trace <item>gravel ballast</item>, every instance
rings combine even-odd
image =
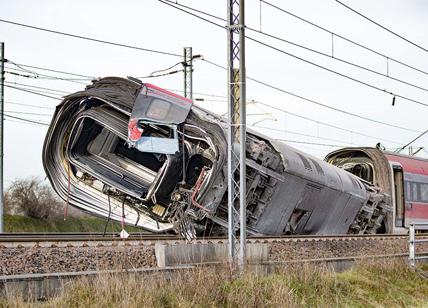
[[[123,246],[121,247],[72,247],[50,248],[32,247],[34,248],[4,248],[0,249],[0,275],[8,275],[38,273],[65,272],[70,272],[85,271],[107,269],[126,269],[148,267],[155,267],[156,265],[154,246],[149,246],[131,247]]]
[[[145,245],[125,246],[96,246],[56,247],[5,247],[0,246],[0,275],[10,275],[40,273],[70,272],[103,270],[132,269],[139,268],[152,268],[157,266],[155,251],[155,245]],[[276,262],[344,257],[365,257],[408,253],[408,238],[355,238],[354,239],[314,240],[289,240],[281,239],[268,242],[268,261]],[[417,253],[428,252],[428,243],[417,243]]]
[[[269,249],[269,261],[283,261],[309,259],[347,257],[362,257],[393,254],[408,253],[409,251],[407,238],[399,239],[365,239],[343,240],[338,240],[290,241],[278,241],[270,244]],[[417,252],[428,251],[428,244],[421,243],[417,245]]]

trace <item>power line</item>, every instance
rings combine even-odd
[[[39,73],[19,68],[7,67],[6,66],[7,69],[16,71],[20,72],[24,72],[33,74],[33,76],[9,71],[6,71],[6,73],[26,78],[37,79],[58,80],[70,82],[85,85],[87,84],[80,81],[83,80],[88,80],[90,79],[74,78],[66,78],[44,74]]]
[[[393,97],[397,97],[414,103],[428,107],[428,104],[422,102],[402,95],[391,92],[363,81],[336,71],[321,65],[288,52],[248,36],[246,38],[266,47],[267,47],[284,54],[299,60],[306,63],[317,67],[324,70],[355,82],[366,86],[378,91],[392,95]],[[198,15],[175,6],[170,3],[166,2],[163,0],[157,0],[174,8],[182,11],[188,14],[205,21],[214,25],[218,27],[223,28],[222,26],[212,21]]]
[[[300,118],[321,125],[339,130],[349,133],[358,135],[380,141],[390,142],[396,144],[402,144],[402,142],[395,141],[378,137],[376,136],[370,135],[357,131],[338,126],[325,122],[321,121],[299,114],[291,112],[281,108],[279,108],[269,104],[260,101],[252,100],[247,102],[247,104],[251,104],[251,103],[263,105],[265,106],[292,116]],[[225,100],[221,100],[203,99],[201,100],[196,98],[195,101],[221,102],[226,102]],[[210,94],[201,93],[198,95],[203,95],[210,96]],[[211,96],[224,97],[217,95],[213,95]],[[255,127],[261,127],[260,125]],[[266,127],[265,127],[267,129],[271,129]]]
[[[4,85],[7,87],[15,89],[21,91],[37,95],[53,99],[58,100],[62,100],[61,98],[55,97],[48,95],[36,92],[26,89],[18,87],[16,87],[9,85]]]
[[[328,54],[319,50],[314,49],[298,43],[293,42],[272,34],[246,26],[246,29],[267,37],[292,45],[297,47],[317,54],[346,64],[366,71],[375,74],[395,81],[421,90],[428,92],[428,89],[418,85],[412,83],[389,75],[389,73],[386,74],[370,68],[355,63],[335,56],[332,54]],[[225,22],[227,20],[220,17],[185,5],[177,3],[173,3],[174,5],[182,7],[208,16]],[[163,0],[165,1],[172,2],[169,0]]]
[[[10,118],[15,119],[26,122],[36,124],[45,126],[49,126],[49,124],[47,123],[37,121],[29,119],[18,117],[6,114],[4,114],[5,117],[9,117]]]
[[[11,110],[5,110],[5,113],[19,114],[30,115],[43,116],[47,116],[52,117],[53,115],[54,114],[50,114],[38,113],[26,112]]]
[[[254,101],[255,103],[260,104],[281,112],[309,121],[325,126],[344,131],[353,134],[355,134],[363,136],[367,138],[371,138],[375,140],[385,141],[390,142],[397,144],[402,144],[401,142],[385,139],[362,133],[361,132],[348,129],[338,126],[321,121],[305,116],[282,109],[262,102],[256,101]]]
[[[6,104],[10,104],[13,105],[29,107],[43,109],[53,110],[56,108],[42,106],[38,105],[34,105],[21,103],[6,101],[5,102]]]
[[[31,91],[31,93],[38,94],[45,94],[49,96],[54,95],[59,99],[61,99],[62,96],[66,96],[63,94],[61,94],[52,90],[40,90],[36,88],[28,87],[16,87],[14,83],[10,83],[10,82],[6,85],[10,87],[15,87],[16,89],[25,90]]]
[[[276,139],[274,140],[285,142],[301,144],[310,145],[322,146],[329,147],[335,147],[339,148],[344,147],[348,147],[345,145],[329,144],[321,143],[317,143],[302,141],[295,140],[283,139]]]
[[[227,99],[227,96],[221,95],[212,94],[197,92],[193,92],[193,94],[198,95],[213,97],[223,98]],[[184,92],[183,90],[173,89],[165,89],[173,92],[178,92],[182,93]],[[224,100],[225,103],[228,100]]]
[[[26,67],[40,70],[57,73],[73,76],[81,77],[89,79],[96,79],[96,77],[80,74],[68,72],[60,70],[53,69],[30,65],[18,63],[13,62],[9,60],[6,60],[6,62],[8,62],[20,67],[26,68]]]
[[[263,81],[247,76],[247,79],[280,92],[300,99],[319,106],[328,109],[357,118],[368,121],[374,123],[379,124],[398,129],[411,132],[415,132],[420,133],[420,131],[413,129],[392,124],[378,120],[370,118],[354,113],[350,112],[334,107],[325,104],[320,102],[303,96],[286,90],[279,87]],[[223,66],[212,61],[205,59],[201,59],[204,61],[216,67],[226,70],[226,67]]]
[[[56,92],[60,94],[64,94],[66,95],[70,94],[70,92],[49,88],[48,88],[37,86],[26,84],[14,82],[11,82],[5,81],[5,83],[11,85],[15,85],[27,87],[36,89],[45,90],[52,92]],[[44,93],[41,91],[40,91],[40,92]]]
[[[263,35],[292,45],[328,58],[332,59],[363,70],[395,81],[415,88],[421,90],[428,92],[428,89],[423,87],[401,79],[392,76],[358,64],[352,62],[323,52],[291,41],[286,40],[280,37],[264,32],[254,29],[248,27],[249,30],[256,32]]]
[[[76,38],[89,41],[116,46],[121,47],[137,50],[154,53],[172,56],[182,57],[182,55],[177,54],[169,52],[151,49],[135,46],[120,43],[109,41],[84,36],[75,34],[68,33],[60,31],[44,28],[26,24],[16,22],[3,19],[0,19],[0,22],[11,24],[17,26],[28,28],[30,29],[42,31],[55,34],[60,35]]]
[[[347,75],[326,67],[306,59],[285,51],[269,44],[253,38],[247,36],[247,40],[248,39],[266,47],[267,47],[276,51],[294,58],[298,60],[319,68],[342,77],[363,85],[378,91],[392,95],[392,96],[400,98],[405,100],[411,102],[427,107],[428,107],[428,104],[422,102],[408,97],[406,96],[391,92],[369,83],[353,77]]]
[[[380,52],[374,50],[360,43],[354,41],[337,33],[327,29],[312,22],[301,17],[286,10],[264,0],[259,0],[262,2],[278,10],[310,25],[330,34],[331,35],[339,38],[361,48],[385,58],[387,61],[391,61],[406,67],[424,74],[428,75],[428,72],[408,64],[402,61],[396,59]]]
[[[154,78],[166,76],[174,74],[185,71],[182,69],[180,70],[176,70],[161,74],[153,75],[152,74],[145,76],[135,77],[139,79],[150,78]]]
[[[350,142],[342,140],[325,137],[302,133],[286,129],[280,129],[263,126],[255,125],[247,125],[247,127],[259,128],[268,130],[273,131],[275,131],[283,133],[287,133],[300,136],[314,138],[322,140],[337,142],[342,142],[355,145],[353,142]]]
[[[34,76],[20,74],[13,72],[8,71],[7,73],[27,78],[38,79],[57,79],[67,81],[76,82],[80,84],[85,84],[87,83],[77,82],[78,81],[88,81],[93,80],[98,78],[94,77],[78,74],[62,71],[51,69],[44,68],[30,65],[19,64],[19,68],[19,69],[9,67],[7,68],[23,72],[28,72],[34,74]],[[53,72],[70,75],[75,76],[82,77],[84,78],[65,78],[37,73],[39,72],[30,71],[20,67],[28,67],[48,71]],[[152,78],[165,76],[174,74],[182,72],[182,68],[181,70],[177,70],[161,74],[154,75],[152,71],[151,75],[135,77],[140,79],[145,78]],[[171,68],[183,62],[179,62],[167,69],[160,70],[158,71],[163,71]],[[11,62],[9,59],[8,62],[18,66],[18,64]]]
[[[419,139],[427,133],[428,133],[428,130],[426,130],[406,144],[395,151],[399,153],[400,152],[414,142]]]
[[[359,12],[347,5],[338,0],[336,0],[336,2],[348,9],[367,20],[374,24],[390,33],[403,40],[420,49],[426,52],[428,52],[428,49],[427,49],[416,43],[400,35],[384,26],[370,18]]]

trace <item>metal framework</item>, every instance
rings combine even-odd
[[[416,252],[416,244],[419,243],[424,243],[428,242],[428,240],[426,239],[416,239],[415,234],[416,236],[416,231],[421,230],[425,230],[425,232],[428,228],[428,224],[416,224],[412,223],[409,227],[409,262],[410,266],[415,267],[416,265],[416,261],[420,260],[424,260],[428,259],[428,256],[424,255],[417,255]]]
[[[3,148],[4,126],[4,77],[5,79],[4,66],[5,61],[4,52],[4,43],[0,41],[0,113],[1,117],[0,122],[0,233],[3,233],[3,217],[4,203],[3,196],[4,192],[3,179],[3,164],[4,152]]]
[[[193,62],[192,47],[184,47],[184,58],[183,62],[184,70],[184,95],[186,98],[193,99],[193,77],[192,79],[193,71]]]
[[[245,61],[245,11],[244,0],[228,0],[228,6],[227,10],[228,16],[227,34],[228,48],[228,123],[229,124],[228,139],[228,229],[229,251],[230,261],[234,264],[237,260],[239,268],[243,271],[245,265],[246,243],[246,104],[246,84]],[[239,227],[240,232],[239,243],[236,236],[236,232]],[[239,203],[239,212],[237,208]]]

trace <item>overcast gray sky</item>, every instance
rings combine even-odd
[[[41,1],[17,0],[0,0],[0,18],[21,23],[137,46],[180,54],[184,46],[192,46],[194,54],[201,54],[205,59],[226,65],[226,31],[211,25],[163,4],[156,0],[120,1],[47,0]],[[320,102],[330,106],[418,131],[426,130],[427,107],[397,98],[395,106],[391,104],[392,96],[372,89],[247,40],[247,75],[280,88]],[[393,149],[410,141],[417,133],[377,124],[329,110],[248,80],[247,85],[247,98],[349,130],[348,132],[299,118],[259,104],[251,104],[248,108],[248,124],[256,123],[257,129],[273,138],[304,142],[337,145],[357,145],[374,146],[379,140],[387,148]],[[94,76],[145,76],[156,70],[166,68],[180,61],[180,58],[101,44],[0,23],[0,40],[6,44],[6,58],[13,62]],[[428,54],[373,25],[332,0],[310,0],[288,1],[270,0],[270,2],[326,28],[415,67],[428,71]],[[347,4],[420,45],[428,48],[428,2],[423,0],[342,0]],[[5,122],[5,179],[7,184],[13,179],[30,176],[44,176],[41,160],[41,150],[47,128],[7,118]],[[332,45],[331,35],[295,19],[263,4],[260,12],[260,0],[246,0],[247,26],[263,31],[326,53],[331,53]],[[274,40],[247,33],[278,48],[387,90],[428,104],[428,96],[426,92]],[[194,62],[194,92],[221,96],[214,97],[195,94],[194,97],[204,97],[207,101],[198,103],[218,113],[226,112],[226,72],[204,61]],[[57,100],[23,92],[5,87],[6,114],[48,123]],[[383,73],[387,71],[387,60],[335,38],[333,55]],[[60,80],[32,79],[6,74],[7,83],[19,83],[73,92],[84,88],[84,84]],[[428,76],[403,67],[389,61],[389,75],[423,87],[428,86]],[[180,3],[226,18],[226,0],[180,0]],[[144,80],[169,89],[182,90],[182,73]],[[336,147],[317,145],[307,145],[289,142],[293,146],[321,158]],[[422,137],[415,145],[426,146],[427,137]],[[22,114],[16,112],[36,113],[49,115]],[[21,106],[16,104],[30,104],[38,107]],[[9,72],[14,65],[7,64]]]

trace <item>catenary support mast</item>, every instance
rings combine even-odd
[[[246,141],[246,84],[245,61],[245,0],[228,0],[228,6],[227,10],[228,18],[227,32],[228,72],[228,120],[229,124],[228,139],[228,226],[229,253],[230,261],[234,264],[237,260],[241,272],[244,270],[246,249]],[[239,243],[237,240],[236,231],[239,227],[240,232]]]
[[[184,71],[184,95],[186,98],[193,99],[193,62],[192,47],[184,47],[184,57],[183,61]]]
[[[5,76],[4,65],[5,61],[4,52],[5,47],[3,42],[0,42],[0,113],[1,117],[0,122],[0,233],[3,233],[4,229],[4,197],[3,199],[4,191],[3,176],[4,172],[3,171],[4,151],[3,147],[4,143],[3,144],[4,130],[4,84]]]

